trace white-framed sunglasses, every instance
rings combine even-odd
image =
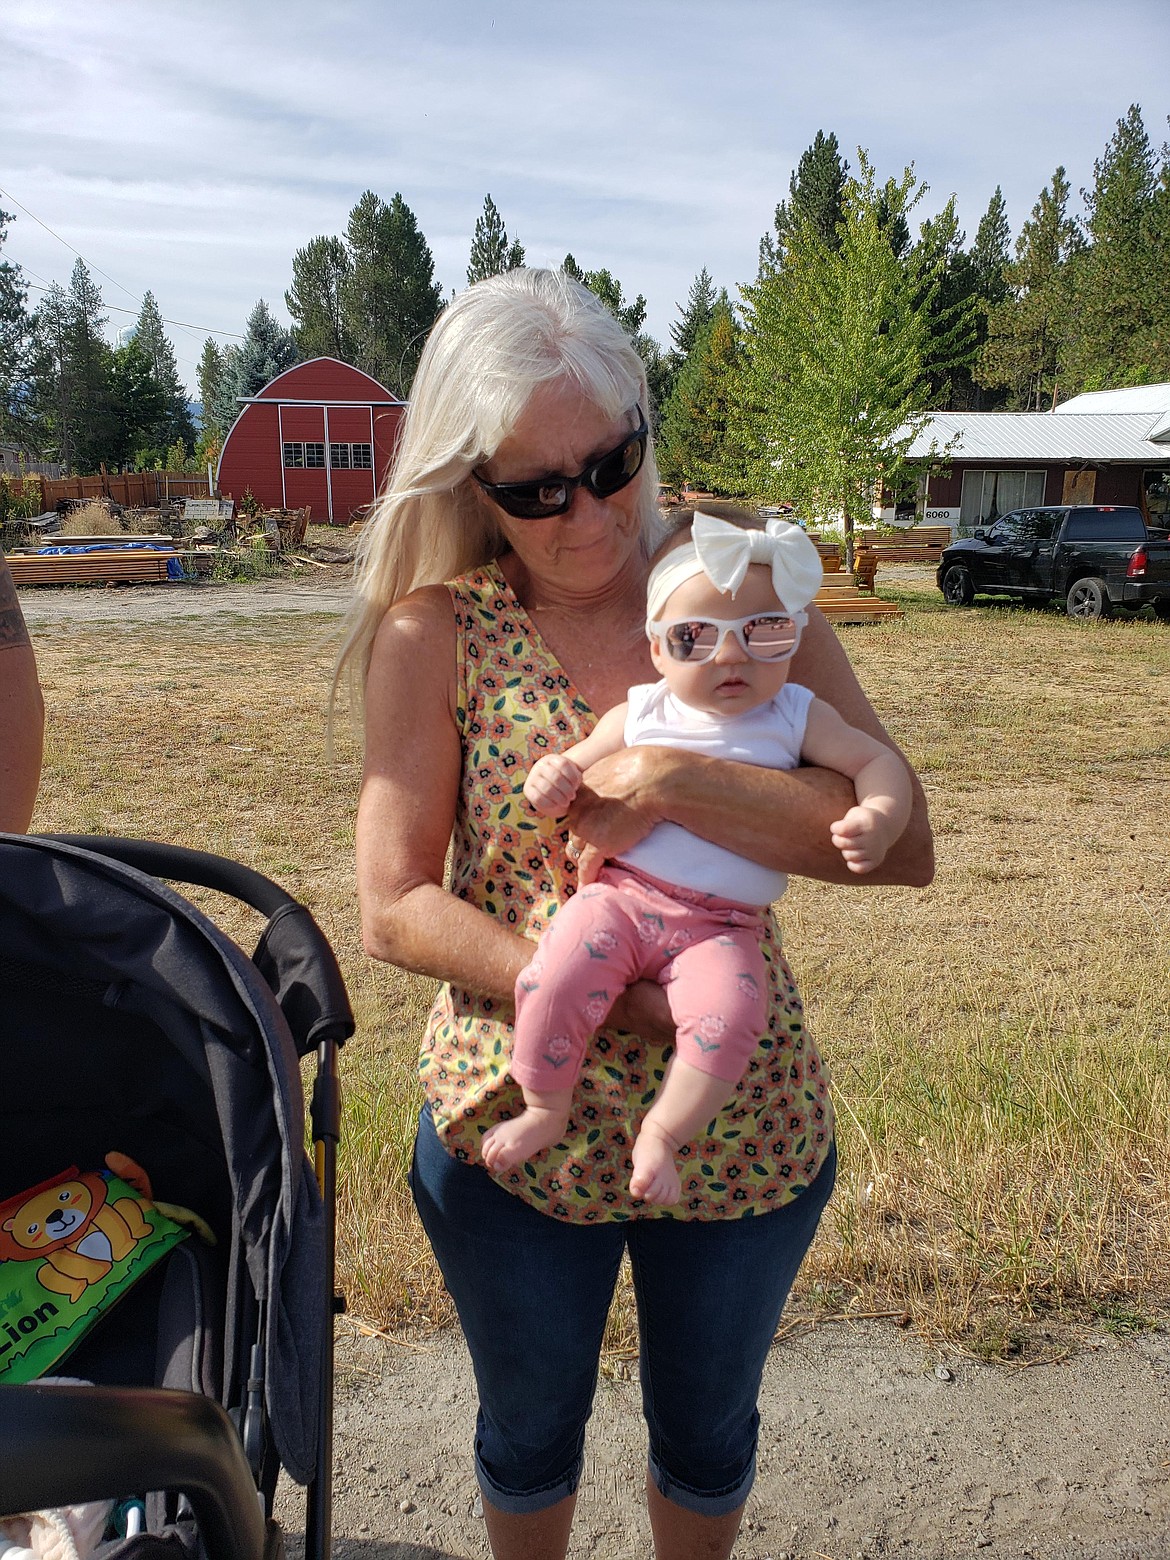
[[[791,614],[759,614],[734,620],[695,617],[647,624],[647,635],[657,640],[672,660],[697,665],[704,664],[714,658],[727,635],[732,635],[748,658],[768,664],[790,659],[796,652],[808,615],[802,610]]]

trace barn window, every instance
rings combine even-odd
[[[304,443],[286,442],[283,445],[283,464],[285,468],[301,468],[305,465],[304,454]]]
[[[368,470],[372,469],[372,445],[365,443],[336,442],[330,444],[330,466],[335,469],[357,469]]]
[[[305,443],[305,466],[309,468],[325,468],[325,448],[324,443]]]

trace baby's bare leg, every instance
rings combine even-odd
[[[669,1069],[659,1098],[644,1118],[632,1151],[634,1167],[629,1188],[633,1196],[653,1204],[672,1204],[679,1201],[681,1189],[676,1157],[681,1146],[695,1138],[717,1113],[733,1092],[734,1083],[715,1077],[688,1064],[676,1056]]]
[[[561,1140],[567,1127],[572,1097],[572,1090],[541,1092],[524,1090],[525,1109],[519,1117],[498,1123],[484,1135],[481,1145],[481,1156],[486,1167],[496,1173],[507,1171]]]

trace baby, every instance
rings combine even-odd
[[[512,1075],[522,1087],[526,1110],[494,1127],[483,1137],[482,1160],[495,1173],[509,1169],[562,1139],[585,1046],[625,987],[642,978],[663,984],[676,1028],[676,1052],[658,1096],[644,1118],[632,1151],[631,1194],[649,1204],[674,1204],[681,1194],[676,1155],[709,1123],[729,1098],[767,1026],[767,975],[760,944],[768,906],[785,891],[787,877],[667,822],[660,824],[560,907],[517,985]],[[772,519],[764,531],[743,529],[698,511],[690,532],[674,537],[648,577],[647,627],[651,657],[662,681],[629,689],[628,702],[607,712],[584,742],[538,760],[525,780],[524,794],[538,814],[561,817],[572,803],[587,767],[624,746],[658,744],[772,768],[794,768],[802,762],[837,770],[854,782],[857,801],[831,828],[832,841],[854,873],[876,869],[908,823],[912,799],[909,773],[898,755],[788,678],[788,668],[823,573],[817,551],[800,527]]]

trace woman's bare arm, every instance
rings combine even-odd
[[[516,977],[532,955],[533,945],[443,887],[445,861],[456,810],[461,771],[461,742],[455,719],[455,630],[450,597],[442,586],[417,592],[388,612],[375,641],[366,690],[366,754],[357,821],[357,870],[364,943],[368,955],[411,971],[443,979],[480,994],[511,1001]]]
[[[830,825],[856,800],[851,782],[835,771],[808,767],[781,772],[657,747],[629,748],[590,768],[568,818],[576,835],[605,855],[616,855],[644,836],[656,821],[670,820],[730,850],[778,870],[832,882],[858,883],[830,838]],[[837,709],[845,720],[899,752],[869,703],[831,627],[820,613],[813,610],[790,676]],[[865,883],[925,886],[934,878],[934,853],[925,796],[916,777],[912,777],[914,796],[910,822],[880,867],[865,876]]]
[[[24,832],[31,820],[39,782],[43,745],[44,708],[32,647],[7,562],[0,554],[0,832]]]

